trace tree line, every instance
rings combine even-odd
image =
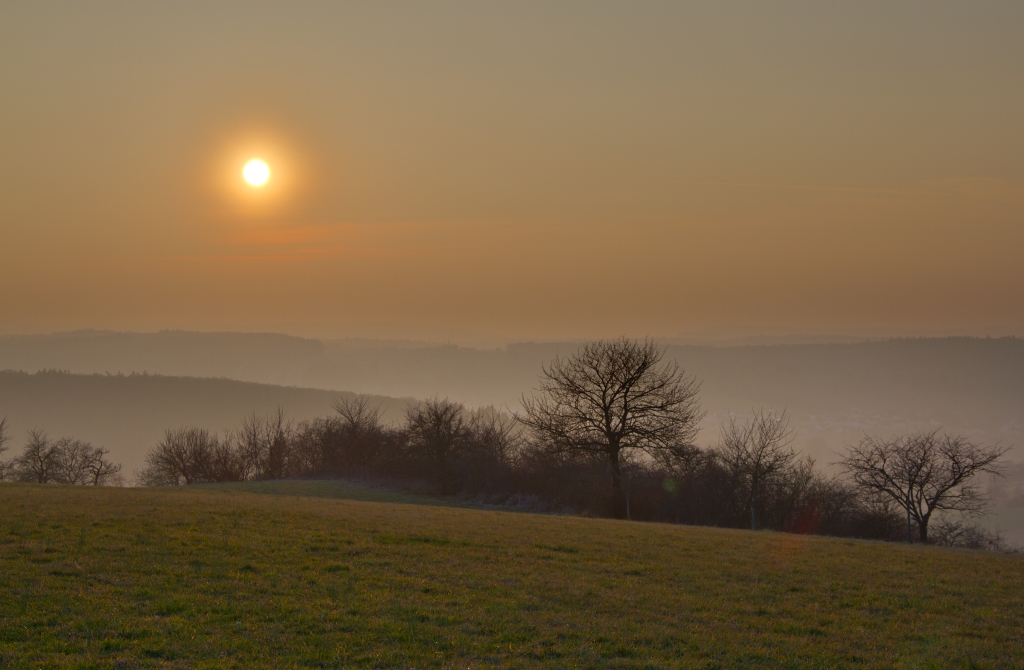
[[[841,475],[827,476],[792,448],[794,434],[786,413],[759,409],[749,418],[730,417],[721,427],[716,445],[704,448],[694,444],[703,414],[699,402],[700,383],[689,377],[652,342],[622,339],[593,342],[543,368],[537,392],[522,398],[522,412],[510,413],[489,408],[472,411],[448,399],[433,398],[409,407],[402,425],[384,425],[379,410],[363,399],[338,400],[330,416],[294,423],[281,411],[265,415],[252,414],[222,436],[198,427],[171,428],[147,454],[145,468],[135,476],[139,484],[150,486],[304,478],[354,478],[515,508],[666,522],[999,548],[1000,539],[970,523],[970,517],[984,512],[986,502],[978,475],[998,474],[1005,449],[934,431],[885,439],[867,436],[840,460]],[[40,467],[38,454],[92,454],[104,463],[105,452],[66,438],[53,442],[33,431],[24,455],[6,466],[7,479],[72,483],[115,482],[119,468],[102,478],[70,477],[67,465]],[[80,462],[65,456],[54,456],[54,463]],[[5,436],[0,422],[0,451]]]
[[[47,483],[102,486],[111,485],[122,485],[121,465],[111,462],[107,457],[109,451],[103,447],[95,447],[87,442],[68,437],[52,440],[43,432],[33,429],[29,433],[25,447],[21,455],[9,461],[0,460],[0,481],[16,481],[43,484]],[[6,417],[0,421],[0,456],[7,450],[6,443],[9,439]]]

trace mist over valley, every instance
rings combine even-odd
[[[234,425],[246,414],[282,407],[296,420],[329,413],[332,400],[342,394],[369,394],[383,408],[385,421],[397,421],[409,400],[442,396],[471,406],[518,410],[521,396],[535,388],[543,365],[577,350],[573,342],[521,343],[495,349],[380,340],[318,340],[275,334],[183,332],[132,333],[89,331],[0,338],[0,370],[68,372],[30,376],[7,373],[0,375],[0,414],[7,414],[16,436],[33,426],[101,442],[132,468],[165,428],[194,424],[218,431]],[[986,442],[1013,446],[1009,458],[1020,460],[1024,443],[1024,340],[1013,338],[916,338],[846,343],[721,346],[667,345],[667,355],[701,384],[699,399],[707,413],[697,443],[714,444],[720,423],[731,413],[746,415],[758,408],[786,409],[796,430],[795,446],[827,468],[839,451],[867,434],[887,434],[944,428]]]

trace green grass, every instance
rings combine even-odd
[[[342,480],[276,480],[264,481],[191,485],[189,488],[199,490],[252,493],[321,498],[341,499],[370,502],[398,503],[437,506],[479,508],[483,506],[455,503],[450,500],[357,484]]]
[[[0,667],[401,667],[601,667],[624,668],[689,667],[1018,667],[1024,664],[1024,561],[1021,557],[798,536],[355,500],[203,490],[102,489],[0,484]],[[355,490],[353,496],[385,495]]]

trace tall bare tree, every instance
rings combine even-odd
[[[450,470],[452,463],[459,455],[468,440],[469,432],[464,415],[465,411],[462,404],[445,399],[434,398],[420,403],[409,408],[406,413],[407,427],[411,447],[417,452],[433,463],[437,472],[439,493],[446,496],[450,488],[449,484]]]
[[[676,362],[663,362],[665,350],[650,340],[636,341],[624,338],[591,342],[567,358],[558,357],[543,369],[537,394],[522,398],[524,413],[519,419],[545,448],[552,453],[601,455],[610,465],[615,516],[625,516],[626,504],[622,474],[622,459],[630,454],[642,452],[667,466],[691,454],[699,422],[703,415],[697,398],[699,383],[685,375]]]
[[[987,500],[974,479],[980,473],[999,474],[1001,456],[1007,452],[1005,448],[983,446],[960,436],[952,436],[934,431],[885,439],[866,437],[842,459],[841,465],[859,488],[889,497],[907,512],[908,542],[913,540],[911,522],[917,522],[919,541],[928,542],[928,524],[934,512],[945,509],[974,515],[985,510]]]
[[[738,488],[749,503],[751,530],[757,529],[757,511],[759,506],[764,507],[767,488],[794,464],[797,456],[791,445],[794,436],[785,411],[779,414],[761,409],[754,413],[753,418],[743,423],[738,423],[735,416],[730,416],[729,420],[722,425],[720,441],[717,452],[736,482]]]
[[[9,438],[7,434],[7,419],[5,416],[0,422],[0,456],[8,449],[5,445]],[[7,477],[10,464],[4,461],[0,460],[0,481],[4,481]]]
[[[286,472],[289,440],[292,432],[292,425],[281,407],[275,411],[262,416],[254,412],[243,420],[234,436],[236,441],[236,447],[241,479],[250,480],[283,479]]]

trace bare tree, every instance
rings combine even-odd
[[[287,467],[289,439],[292,431],[292,425],[282,408],[278,408],[275,412],[261,416],[254,412],[243,420],[235,436],[241,479],[250,480],[282,479],[285,475]]]
[[[7,434],[7,419],[5,416],[0,422],[0,456],[8,449],[5,445],[9,438]],[[0,460],[0,481],[4,481],[8,477],[8,472],[12,465],[4,461]]]
[[[5,445],[9,438],[7,434],[7,419],[5,416],[0,422],[0,454],[4,453],[8,449]]]
[[[477,409],[471,413],[468,426],[476,449],[489,459],[497,463],[512,464],[521,456],[524,445],[522,426],[509,414],[491,407]]]
[[[123,476],[121,475],[122,465],[113,463],[105,458],[109,451],[103,447],[95,447],[92,451],[91,457],[86,464],[86,470],[87,474],[86,483],[96,486],[114,485],[119,486],[123,485]]]
[[[920,542],[928,542],[928,525],[933,513],[939,510],[957,511],[967,514],[976,514],[984,511],[987,501],[973,478],[980,473],[999,474],[999,459],[1006,452],[1005,448],[982,446],[960,436],[941,435],[934,431],[887,439],[865,437],[859,445],[851,448],[840,464],[859,488],[889,497],[907,512],[908,541],[913,541],[911,523],[916,521]]]
[[[247,480],[245,462],[240,456],[234,440],[234,434],[229,429],[222,440],[213,435],[213,445],[208,455],[208,459],[205,465],[201,470],[200,481],[209,482],[234,482]]]
[[[64,437],[54,443],[50,481],[61,484],[88,485],[98,486],[112,484],[120,484],[120,464],[115,464],[105,458],[109,451],[102,447],[93,447],[90,443],[68,437]]]
[[[54,447],[44,432],[34,428],[29,433],[29,438],[22,455],[15,460],[14,464],[15,476],[19,481],[45,484],[52,480],[56,463],[56,454]]]
[[[433,463],[437,472],[439,495],[448,495],[450,488],[449,478],[451,465],[465,446],[469,433],[464,416],[464,408],[461,403],[434,398],[406,409],[407,429],[412,449]]]
[[[366,397],[353,398],[339,398],[332,405],[338,416],[341,440],[334,458],[334,468],[341,472],[352,474],[364,474],[379,462],[386,440],[386,430],[380,423],[381,412],[380,405],[372,407]]]
[[[8,466],[14,478],[23,482],[81,485],[95,485],[120,484],[120,465],[107,460],[108,449],[100,447],[93,447],[90,443],[69,437],[64,437],[52,442],[43,431],[35,429],[29,432],[29,438],[22,455],[12,461]]]
[[[55,483],[80,485],[85,484],[89,481],[89,466],[93,456],[93,450],[91,445],[80,440],[64,437],[54,443],[52,453],[52,464],[50,478]]]
[[[518,419],[531,430],[540,444],[550,452],[572,455],[585,454],[604,456],[610,465],[615,516],[624,516],[626,506],[621,466],[623,456],[633,452],[642,452],[659,462],[670,466],[691,454],[702,413],[697,398],[700,384],[686,377],[675,362],[662,363],[665,350],[650,340],[642,342],[621,338],[590,342],[569,358],[557,358],[543,370],[537,395],[521,399],[525,414]]]
[[[192,427],[166,430],[164,439],[153,448],[146,456],[146,467],[139,475],[140,482],[148,486],[171,486],[203,482],[216,481],[215,469],[220,443],[216,436],[211,434],[205,429]]]
[[[367,398],[362,396],[350,398],[339,398],[332,403],[332,407],[348,426],[357,431],[366,432],[376,431],[380,425],[381,406],[371,407]]]
[[[748,501],[752,531],[757,529],[757,509],[765,507],[767,488],[792,466],[797,457],[791,446],[793,435],[785,411],[778,415],[762,409],[754,413],[753,418],[745,423],[738,423],[735,416],[730,416],[728,422],[722,425],[720,443],[717,449],[719,456],[733,477],[744,498]]]

